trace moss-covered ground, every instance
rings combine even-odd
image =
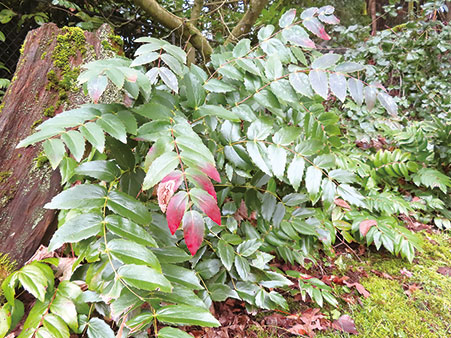
[[[356,304],[351,304],[341,301],[338,310],[341,314],[348,314],[354,321],[360,337],[371,338],[399,337],[412,338],[416,337],[433,338],[444,338],[451,337],[451,276],[447,275],[444,268],[451,268],[451,237],[449,233],[433,233],[423,232],[423,252],[418,253],[412,264],[400,258],[394,257],[385,252],[366,252],[358,261],[349,257],[341,260],[341,269],[340,274],[346,275],[346,269],[358,270],[363,272],[360,282],[371,295],[366,299],[362,297]],[[254,326],[249,329],[254,337],[265,338],[280,337],[280,333],[270,332]],[[330,330],[325,332],[316,331],[316,337],[320,338],[333,337],[352,337],[353,335]],[[325,315],[333,313],[325,307],[322,311]],[[290,338],[290,333],[282,336]]]

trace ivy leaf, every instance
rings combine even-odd
[[[90,96],[93,99],[94,103],[97,103],[99,99],[105,90],[107,86],[108,82],[108,80],[106,76],[101,75],[92,78],[88,81],[87,85],[87,89]]]
[[[219,208],[215,199],[209,194],[206,191],[196,188],[191,189],[189,194],[193,201],[195,205],[201,209],[209,218],[219,225],[221,225],[221,216]]]
[[[320,70],[311,70],[309,74],[309,80],[312,87],[315,92],[319,95],[325,99],[327,99],[328,95],[328,79],[327,75],[324,71]]]
[[[343,74],[337,73],[331,73],[329,76],[329,80],[330,88],[333,94],[342,102],[345,100],[347,91],[347,84],[346,79]]]
[[[205,309],[187,305],[168,305],[160,308],[156,313],[156,318],[162,321],[174,324],[185,325],[198,325],[208,327],[219,327],[220,323]]]
[[[78,327],[77,311],[74,302],[70,299],[61,295],[62,294],[57,294],[57,295],[51,304],[50,309],[52,313],[58,315],[73,331],[77,331]]]
[[[143,190],[147,190],[151,188],[160,181],[177,167],[179,163],[178,155],[175,152],[171,151],[165,153],[154,160],[151,165],[145,177],[143,184]]]
[[[45,274],[38,265],[32,265],[30,264],[25,266],[17,272],[17,277],[20,283],[24,288],[26,290],[39,300],[44,303],[48,282],[48,280]]]
[[[284,28],[292,24],[296,16],[296,9],[290,9],[283,14],[279,20],[279,26],[282,28]]]
[[[163,292],[172,292],[172,286],[170,282],[164,277],[162,273],[152,268],[146,266],[130,264],[121,266],[118,270],[118,274],[131,286],[144,290],[151,291],[158,289]]]
[[[185,242],[192,256],[194,256],[202,243],[204,236],[204,221],[202,217],[198,212],[194,210],[189,210],[191,211],[186,212],[183,218],[183,226],[184,236]]]
[[[82,214],[69,219],[55,232],[49,244],[49,250],[53,251],[60,247],[65,243],[75,243],[80,241],[97,235],[101,231],[103,218],[100,214],[92,213],[88,213],[86,214]]]
[[[49,160],[52,167],[52,169],[56,169],[63,158],[66,152],[65,147],[63,143],[60,139],[48,139],[43,143],[43,147],[46,155]]]
[[[170,200],[167,208],[166,215],[169,229],[173,236],[180,225],[180,224],[184,215],[188,201],[188,194],[184,191],[180,191],[174,196]]]

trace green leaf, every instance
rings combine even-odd
[[[251,41],[248,39],[241,39],[234,48],[233,51],[233,57],[238,58],[240,58],[246,55],[250,50]]]
[[[269,157],[274,175],[282,181],[283,180],[284,174],[287,158],[287,154],[286,150],[280,147],[273,145],[269,145],[268,150],[268,157]]]
[[[319,95],[325,99],[327,99],[328,95],[328,78],[327,73],[321,70],[311,70],[309,74],[309,80],[312,87],[315,92]]]
[[[357,206],[365,207],[366,205],[364,201],[364,197],[353,187],[348,185],[349,184],[342,184],[338,186],[337,191],[339,195],[352,204],[356,205]]]
[[[102,320],[96,317],[92,317],[87,324],[88,328],[87,330],[87,334],[89,338],[115,338],[115,335],[112,329]]]
[[[265,156],[266,158],[266,149],[265,145],[261,142],[247,142],[246,146],[249,154],[252,160],[257,166],[257,167],[265,173],[270,176],[272,176],[272,173],[267,163],[264,158]]]
[[[238,244],[237,250],[238,254],[244,257],[246,257],[250,256],[256,252],[260,247],[262,243],[257,239],[253,239],[245,241],[244,242],[239,245]]]
[[[110,241],[109,240],[107,248],[115,258],[121,261],[126,264],[147,265],[159,272],[161,272],[161,268],[160,263],[154,253],[142,245],[132,241],[123,239],[114,239]]]
[[[276,197],[269,193],[265,193],[263,197],[262,202],[261,213],[264,220],[269,221],[270,221],[272,217],[275,210],[276,204]]]
[[[218,243],[218,255],[221,260],[222,263],[227,270],[230,271],[233,265],[235,253],[233,247],[231,246],[225,241],[221,239]]]
[[[218,327],[221,325],[206,309],[185,305],[169,305],[161,308],[157,311],[156,316],[158,320],[174,324],[187,325],[198,325],[208,327]]]
[[[160,329],[158,333],[158,337],[161,338],[193,338],[193,336],[179,329],[170,327],[165,327],[161,329]]]
[[[218,283],[214,283],[209,285],[208,289],[210,293],[211,299],[214,301],[224,301],[228,298],[232,298],[239,299],[239,297],[235,290],[233,290],[227,285]]]
[[[115,115],[106,113],[102,115],[96,122],[103,130],[113,137],[117,139],[123,143],[127,143],[126,129],[124,125],[120,119]]]
[[[85,209],[87,210],[102,207],[105,201],[105,198],[107,194],[106,189],[98,185],[90,184],[80,184],[82,185],[77,185],[62,192],[56,196],[48,203],[43,208],[50,209]]]
[[[106,69],[105,71],[105,75],[111,80],[118,89],[122,89],[122,88],[124,84],[125,78],[124,74],[116,69]]]
[[[136,135],[137,131],[137,122],[135,117],[130,111],[126,110],[122,110],[117,113],[117,117],[121,120],[125,127],[127,132],[133,135]]]
[[[81,133],[86,139],[88,141],[101,153],[103,153],[105,144],[105,137],[103,129],[98,126],[95,122],[90,122],[80,127],[80,131]]]
[[[378,92],[377,94],[377,98],[381,104],[392,116],[397,116],[397,112],[398,110],[396,102],[391,96],[383,92]]]
[[[169,68],[163,67],[159,67],[159,72],[160,76],[163,81],[170,89],[176,93],[178,92],[178,81],[176,76]]]
[[[75,332],[77,331],[78,327],[77,310],[72,300],[58,294],[53,301],[50,306],[50,310],[53,314],[57,315]]]
[[[307,168],[305,180],[306,188],[310,196],[316,196],[318,193],[320,188],[321,182],[322,174],[321,170],[313,166],[311,166]]]
[[[270,56],[269,56],[266,63],[265,67],[265,71],[266,77],[270,80],[274,80],[281,77],[283,74],[283,68],[282,64],[278,55],[274,54]]]
[[[227,83],[223,80],[221,81],[217,79],[212,79],[210,80],[204,84],[204,88],[209,91],[211,92],[218,93],[225,93],[233,91],[236,91],[236,88],[231,85]]]
[[[43,323],[44,327],[51,333],[53,337],[58,338],[69,338],[70,334],[69,329],[61,318],[55,315],[51,314],[47,314],[44,318]]]
[[[200,107],[199,108],[199,112],[200,116],[214,116],[228,120],[239,122],[240,120],[238,116],[233,112],[222,107],[223,106],[215,105],[204,105]]]
[[[345,100],[347,92],[347,84],[345,76],[339,73],[331,73],[329,76],[329,82],[331,91],[342,103]]]
[[[114,162],[102,160],[97,160],[99,161],[94,161],[86,162],[82,164],[75,169],[75,173],[79,175],[91,176],[97,179],[105,181],[110,182],[120,176],[120,171]]]
[[[348,86],[350,94],[353,99],[358,105],[362,105],[363,101],[363,82],[354,78],[350,78],[349,80],[348,78]]]
[[[17,277],[21,285],[29,292],[35,297],[41,301],[44,301],[45,298],[48,281],[44,271],[41,269],[39,265],[32,265],[30,264],[25,266],[17,272]]]
[[[45,140],[62,133],[65,131],[63,128],[57,127],[49,127],[48,129],[44,129],[37,132],[29,136],[20,142],[19,143],[16,147],[17,148],[26,147],[32,144]]]
[[[339,64],[335,69],[335,71],[339,72],[348,73],[364,70],[365,68],[364,66],[354,62],[346,62]]]
[[[170,280],[171,282],[175,282],[186,286],[194,290],[200,290],[205,289],[200,285],[199,279],[196,275],[195,271],[191,269],[187,269],[176,265],[169,264],[165,264],[161,267],[163,268],[163,272],[166,278]]]
[[[133,153],[129,146],[113,138],[108,136],[107,139],[107,148],[112,158],[116,160],[117,164],[125,171],[129,170],[133,170],[135,166],[135,158]]]
[[[160,182],[163,178],[175,169],[179,164],[179,160],[178,156],[175,152],[171,151],[172,152],[167,152],[155,159],[152,163],[145,177],[143,184],[143,190],[147,190],[151,188],[156,184]]]
[[[235,258],[235,267],[239,276],[241,277],[241,279],[245,281],[248,280],[250,272],[250,267],[247,259],[238,255],[236,255]]]
[[[150,234],[149,232],[139,225],[131,221],[126,218],[121,217],[117,215],[108,215],[105,219],[106,225],[108,229],[115,234],[122,237],[129,239],[134,242],[141,245],[153,247],[157,247],[155,240]]]
[[[77,162],[79,162],[82,158],[84,154],[85,148],[85,140],[83,136],[79,132],[74,130],[71,130],[66,133],[61,134],[61,138],[64,142]]]
[[[314,69],[325,69],[330,67],[337,63],[336,62],[342,57],[338,54],[328,53],[329,54],[325,54],[314,60],[311,66]]]
[[[265,140],[271,133],[273,129],[273,127],[268,121],[264,121],[259,119],[255,121],[249,126],[249,127],[247,131],[247,137],[251,140]]]
[[[161,56],[161,60],[176,74],[180,76],[183,75],[183,67],[179,60],[171,55],[169,54],[162,54]]]
[[[64,223],[54,234],[49,244],[49,250],[54,250],[60,247],[65,243],[75,243],[80,241],[97,235],[101,231],[103,218],[100,214],[90,213],[82,214],[71,218]]]
[[[295,73],[291,73],[289,76],[289,81],[295,90],[297,92],[303,95],[308,97],[312,97],[314,94],[311,88],[309,78],[305,73],[297,72]]]
[[[299,187],[302,180],[303,175],[305,166],[305,159],[299,156],[295,156],[293,160],[289,166],[287,172],[287,176],[290,183],[296,191],[297,191]]]
[[[142,225],[146,225],[150,224],[152,218],[150,213],[147,207],[143,203],[132,197],[124,193],[117,191],[111,191],[108,195],[107,204],[108,208],[114,212],[124,217],[126,217],[137,223]]]
[[[156,270],[146,266],[130,264],[121,266],[118,270],[118,274],[131,286],[144,290],[151,291],[158,289],[163,292],[171,292],[172,286],[170,282],[161,273]]]
[[[164,248],[156,248],[152,249],[152,250],[158,258],[160,262],[165,263],[181,263],[190,260],[192,257],[185,252],[185,251],[180,248],[176,247],[168,247]]]
[[[279,26],[282,28],[284,28],[292,24],[296,16],[296,9],[291,9],[287,11],[280,17],[279,22]]]
[[[63,143],[60,139],[48,139],[43,143],[43,147],[46,155],[49,160],[52,167],[52,169],[56,169],[63,158],[66,152],[65,147]]]
[[[5,337],[9,330],[11,325],[11,314],[7,309],[5,304],[0,310],[0,335],[1,337]]]

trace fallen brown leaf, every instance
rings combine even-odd
[[[334,321],[332,325],[334,328],[340,331],[349,333],[354,334],[358,334],[358,332],[355,326],[355,324],[352,318],[348,315],[342,315],[339,319]]]
[[[437,270],[437,272],[445,276],[451,276],[451,268],[449,267],[439,267]]]
[[[375,220],[365,220],[361,222],[359,226],[360,234],[361,232],[362,236],[366,236],[366,235],[372,226],[376,226],[377,225],[377,221]]]
[[[345,281],[344,280],[344,284],[349,287],[354,287],[356,288],[358,292],[366,298],[370,296],[370,294],[364,287],[364,286],[359,283],[355,282],[356,283],[352,283]]]

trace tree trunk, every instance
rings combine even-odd
[[[92,59],[109,56],[116,47],[111,30],[108,26],[103,26],[95,33],[84,32],[78,28],[69,28],[59,29],[55,24],[45,24],[38,29],[28,32],[14,77],[1,105],[0,124],[0,253],[9,254],[20,266],[31,257],[41,242],[45,233],[55,217],[55,211],[43,209],[44,204],[61,190],[59,173],[52,170],[45,158],[41,154],[41,145],[15,149],[17,143],[35,131],[34,127],[50,116],[88,101],[87,97],[77,88],[76,81],[81,64]]]

